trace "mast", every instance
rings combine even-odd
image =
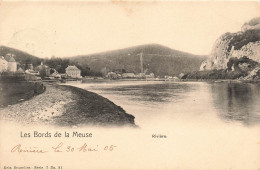
[[[140,53],[140,63],[141,73],[143,73],[143,53]]]

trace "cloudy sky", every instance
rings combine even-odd
[[[58,57],[92,53],[123,48],[143,44],[155,43],[167,46],[174,49],[197,54],[209,54],[215,40],[222,34],[226,32],[235,32],[240,31],[242,24],[254,17],[260,16],[260,3],[259,2],[153,2],[124,2],[112,1],[110,2],[31,2],[4,2],[0,2],[0,45],[5,45],[19,49],[41,57],[59,56]]]

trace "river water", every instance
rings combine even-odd
[[[166,169],[259,169],[260,163],[260,84],[256,84],[236,82],[189,82],[137,81],[107,81],[103,82],[95,82],[81,83],[71,82],[67,84],[75,86],[94,92],[107,98],[123,108],[126,112],[135,116],[135,123],[140,127],[139,130],[133,130],[117,128],[113,130],[106,129],[103,131],[96,131],[104,135],[108,135],[111,137],[104,137],[103,141],[112,140],[116,140],[121,147],[127,148],[124,152],[120,152],[116,158],[120,160],[124,157],[124,163],[137,169],[150,169],[151,167],[159,169],[165,168]],[[166,139],[158,139],[152,138],[152,134],[168,136]]]
[[[104,81],[106,82],[92,83],[69,82],[68,84],[72,85],[94,92],[107,98],[123,108],[128,113],[134,115],[136,124],[142,128],[157,128],[169,127],[175,124],[192,124],[196,125],[205,124],[226,124],[230,126],[237,126],[250,127],[260,124],[260,84],[255,84],[236,82],[174,82],[152,81]]]

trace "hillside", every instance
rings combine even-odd
[[[201,63],[205,58],[205,56],[198,56],[183,52],[171,49],[167,47],[161,45],[155,44],[151,44],[147,45],[135,46],[134,47],[94,54],[71,57],[70,60],[80,65],[89,67],[91,71],[98,72],[103,72],[107,67],[107,71],[124,70],[125,72],[129,72],[140,73],[140,53],[143,53],[143,65],[144,69],[148,72],[153,72],[156,76],[173,75],[177,75],[183,72],[189,72],[199,70]]]
[[[4,56],[9,53],[11,53],[15,55],[14,58],[19,64],[33,64],[35,66],[40,64],[41,60],[41,59],[37,57],[27,53],[20,50],[4,46],[0,46],[0,56]]]
[[[52,68],[56,69],[59,73],[65,73],[65,69],[69,64],[73,64],[75,63],[70,63],[69,59],[54,58],[48,59],[44,58],[46,59],[40,58],[35,56],[20,50],[4,46],[0,46],[0,56],[4,56],[7,60],[6,55],[6,54],[10,53],[14,54],[14,58],[18,64],[18,68],[27,69],[27,64],[33,64],[34,67],[39,66],[42,60],[44,63],[45,64]],[[86,69],[81,67],[77,65],[81,70],[85,71]]]
[[[241,31],[234,33],[229,33],[229,32],[224,34],[218,38],[213,46],[211,53],[208,59],[202,64],[201,69],[202,70],[226,69],[227,69],[227,64],[231,58],[238,58],[247,57],[255,61],[260,62],[259,52],[260,50],[260,17],[256,18],[254,18],[248,22],[244,24],[241,28]]]

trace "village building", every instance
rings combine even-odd
[[[151,74],[146,74],[145,77],[148,78],[154,78],[154,76],[155,78],[154,73],[149,73]]]
[[[66,75],[67,73],[68,77],[75,78],[82,78],[81,74],[81,70],[79,69],[74,65],[70,65],[65,69],[66,71]]]
[[[4,72],[7,71],[8,65],[8,63],[2,55],[0,58],[0,72]]]
[[[25,73],[23,69],[21,68],[20,67],[17,71],[17,73],[24,74]]]
[[[61,74],[57,73],[59,72],[57,71],[53,68],[51,68],[51,72],[50,77],[52,77],[60,79],[61,78]]]
[[[138,73],[140,74],[136,74],[136,78],[145,78],[145,73]]]
[[[27,74],[34,75],[36,76],[40,74],[38,73],[40,72],[36,71],[29,69],[28,69],[24,72]]]
[[[111,72],[107,73],[106,77],[110,79],[117,79],[118,78],[118,74],[114,72]]]
[[[25,72],[25,80],[30,81],[41,80],[41,77],[39,77],[40,75],[41,74],[37,71],[35,71],[31,69],[27,69]]]
[[[9,53],[5,55],[7,56],[5,57],[1,56],[0,59],[0,72],[16,72],[17,70],[17,63],[14,58],[13,56],[15,55]]]
[[[137,76],[133,73],[123,73],[122,76],[122,78],[135,78]]]
[[[16,72],[17,70],[17,64],[14,58],[12,57],[14,56],[11,56],[8,61],[8,66],[7,70],[11,72]]]
[[[29,63],[31,64],[26,64],[26,68],[31,70],[35,69],[33,67],[33,64]]]
[[[41,62],[41,65],[37,66],[35,69],[35,71],[39,72],[39,73],[41,77],[45,77],[48,76],[46,77],[50,76],[50,70],[51,70],[49,66],[43,64],[43,62]]]

